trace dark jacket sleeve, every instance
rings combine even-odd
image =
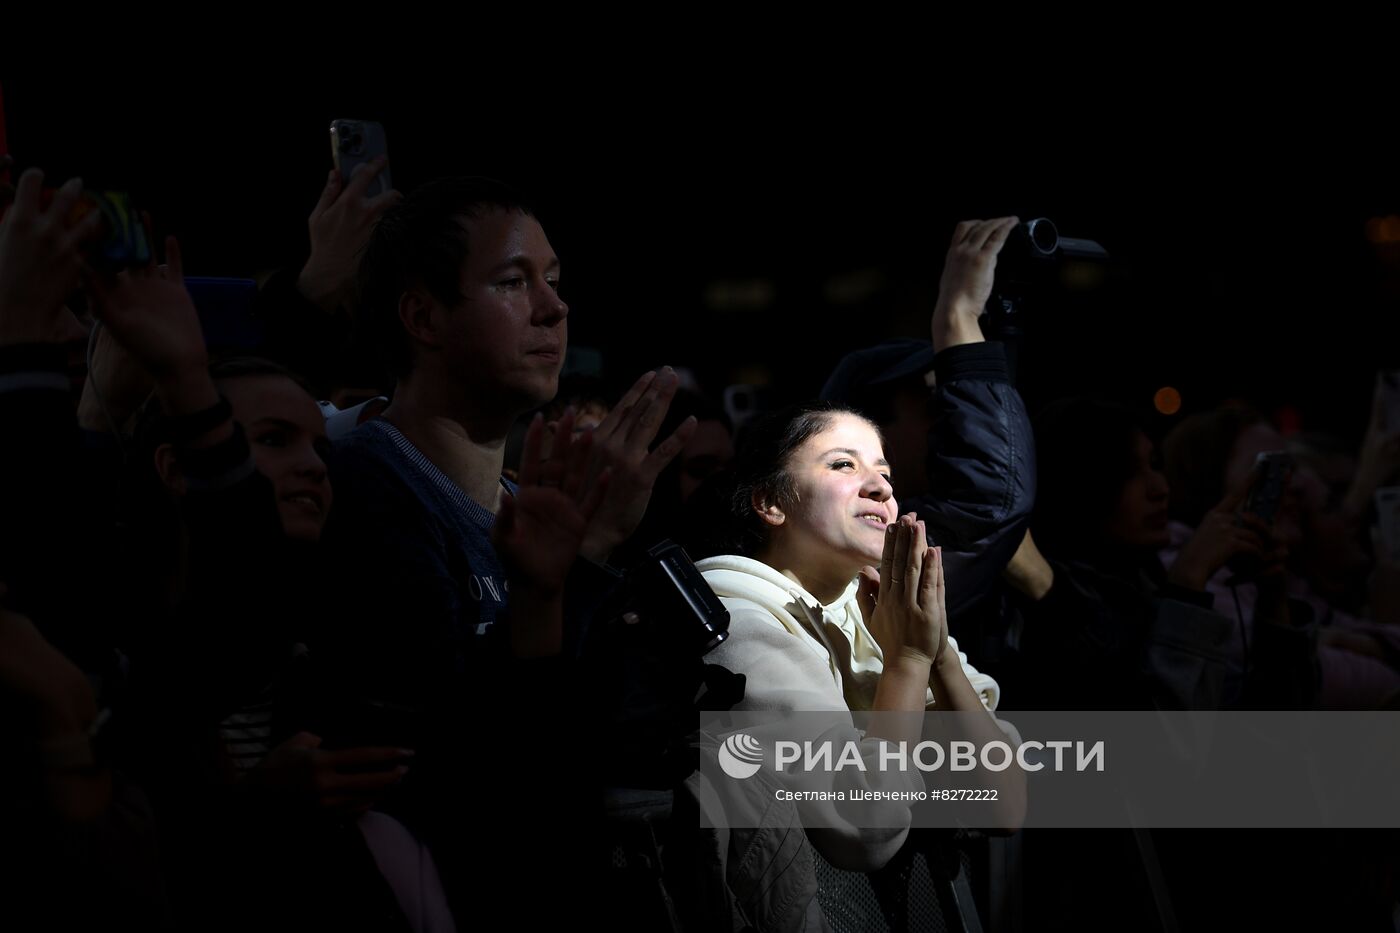
[[[1016,551],[1025,532],[1034,501],[1036,483],[1033,435],[1024,404],[1010,381],[1004,349],[1000,343],[988,342],[947,348],[933,358],[937,383],[927,465],[929,494],[901,503],[901,509],[914,509],[926,523],[931,543],[943,546],[948,611],[953,620],[991,593],[1004,567]]]

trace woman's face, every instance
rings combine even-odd
[[[1161,549],[1169,544],[1168,519],[1168,483],[1161,469],[1160,459],[1150,439],[1143,432],[1138,432],[1134,444],[1132,473],[1123,485],[1117,506],[1106,527],[1106,535],[1115,544],[1134,549]]]
[[[890,472],[876,429],[862,418],[847,414],[834,415],[824,430],[810,438],[790,456],[787,467],[797,495],[784,511],[784,520],[777,530],[789,545],[809,552],[824,563],[850,565],[852,574],[866,564],[878,565],[882,556],[886,526],[897,518],[898,512],[890,480]]]
[[[275,375],[255,375],[221,380],[219,387],[231,404],[235,420],[242,425],[251,447],[256,467],[273,485],[283,529],[289,538],[314,541],[318,540],[333,499],[325,462],[330,445],[325,433],[324,419],[315,401],[291,379]]]

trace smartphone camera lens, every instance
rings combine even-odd
[[[357,125],[351,124],[341,124],[338,135],[338,146],[340,151],[349,154],[357,154],[362,151],[363,143],[363,136]]]

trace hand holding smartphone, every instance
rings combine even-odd
[[[1282,496],[1291,479],[1294,468],[1294,461],[1291,455],[1282,451],[1269,451],[1258,454],[1251,477],[1249,490],[1242,508],[1243,513],[1254,515],[1267,525],[1273,525]]]
[[[387,144],[383,126],[377,122],[348,119],[336,119],[331,123],[330,132],[334,163],[341,176],[342,184],[348,185],[356,168],[370,163],[378,157],[387,158]],[[393,189],[389,169],[386,165],[370,183],[365,192],[365,197],[373,197]]]

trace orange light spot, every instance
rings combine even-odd
[[[1159,413],[1170,416],[1175,414],[1181,409],[1181,395],[1174,387],[1163,387],[1154,394],[1154,406]]]

